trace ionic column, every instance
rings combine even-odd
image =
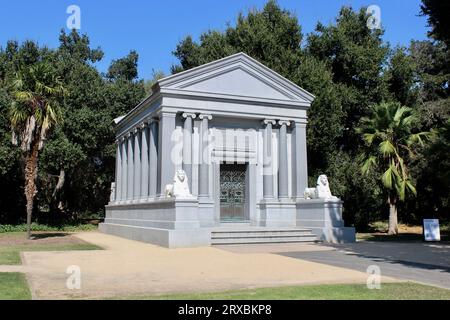
[[[158,164],[158,132],[159,128],[158,127],[158,122],[153,119],[149,126],[149,185],[149,198],[154,198],[157,194]]]
[[[192,113],[183,113],[182,116],[185,120],[184,119],[183,136],[183,145],[182,154],[183,158],[182,167],[186,174],[188,178],[189,188],[192,192],[192,122],[196,117],[196,115]]]
[[[293,138],[293,175],[294,179],[293,188],[293,197],[299,199],[304,197],[304,191],[308,184],[307,161],[307,155],[306,132],[306,123],[296,122],[294,123],[292,136]]]
[[[141,189],[141,153],[140,136],[140,132],[139,128],[137,128],[133,131],[134,133],[134,176],[133,180],[134,184],[133,189],[133,198],[134,200],[138,200],[140,198],[141,194],[140,187]]]
[[[133,189],[134,167],[134,136],[132,132],[130,132],[127,137],[127,145],[128,143],[127,152],[127,200],[129,201],[133,200]]]
[[[128,176],[128,164],[127,166],[128,159],[127,155],[128,153],[127,148],[128,150],[128,143],[127,136],[123,136],[121,139],[121,154],[122,158],[121,167],[121,173],[122,177],[121,182],[121,193],[120,200],[124,202],[127,198]]]
[[[200,114],[199,117],[201,121],[200,132],[200,148],[199,182],[199,192],[198,194],[199,198],[209,198],[209,161],[210,161],[208,152],[209,142],[208,136],[209,126],[209,122],[212,118],[212,116],[207,114]]]
[[[279,133],[279,151],[278,149],[279,157],[279,167],[278,186],[278,190],[279,198],[288,198],[288,168],[287,145],[287,128],[290,124],[290,121],[281,120],[277,122],[280,126]]]
[[[275,120],[266,119],[261,122],[265,125],[263,140],[263,192],[264,198],[269,199],[274,198],[273,181],[273,160],[274,160],[273,156],[272,135],[272,126],[276,124]]]
[[[122,157],[121,152],[122,154],[121,145],[121,140],[117,138],[116,143],[116,162],[115,179],[116,191],[115,198],[115,202],[117,202],[121,200],[121,195],[122,185],[121,187],[122,179]]]
[[[160,117],[159,125],[158,144],[158,174],[157,195],[160,197],[165,197],[165,186],[172,183],[175,171],[175,163],[172,158],[172,151],[174,146],[174,142],[172,140],[172,135],[175,129],[176,121],[176,113],[168,112],[161,112]]]
[[[149,184],[149,156],[148,152],[149,148],[149,143],[148,122],[143,122],[140,127],[141,129],[141,185],[140,189],[141,193],[140,198],[143,200],[148,198]]]

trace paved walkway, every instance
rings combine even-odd
[[[367,273],[270,253],[274,248],[261,252],[261,247],[250,250],[251,246],[236,248],[204,247],[196,248],[168,249],[153,245],[94,232],[76,234],[78,238],[106,248],[96,251],[32,252],[22,253],[34,299],[96,298],[131,295],[189,292],[207,292],[236,289],[305,284],[334,283],[366,283]],[[67,290],[66,281],[69,276],[66,272],[67,266],[76,265],[81,268],[81,290]],[[297,252],[324,250],[322,246],[298,244],[289,248]],[[394,281],[386,277],[384,281]]]
[[[325,245],[335,250],[300,252],[285,252],[281,254],[284,256],[330,265],[351,269],[358,271],[365,272],[368,266],[373,265],[379,266],[382,275],[404,279],[442,287],[450,289],[450,244],[436,243],[410,242],[374,242],[365,241],[356,243],[337,245]]]

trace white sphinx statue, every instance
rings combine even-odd
[[[337,196],[333,196],[330,190],[328,179],[326,175],[323,174],[318,177],[317,181],[316,188],[306,188],[304,192],[304,195],[305,199],[321,199],[334,200],[338,200]]]
[[[191,194],[189,189],[188,178],[184,170],[180,169],[178,170],[177,170],[174,177],[173,184],[167,184],[165,187],[165,194],[167,198],[193,198],[192,194]]]

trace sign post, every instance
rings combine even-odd
[[[423,232],[424,240],[427,241],[440,241],[440,235],[439,220],[437,219],[423,219]]]

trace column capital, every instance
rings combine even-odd
[[[158,120],[160,120],[162,116],[167,117],[171,117],[175,118],[177,114],[176,112],[168,111],[160,111],[158,116]]]
[[[278,125],[283,126],[283,125],[290,126],[291,122],[292,121],[286,120],[279,120],[278,123]]]
[[[200,114],[199,117],[199,119],[203,120],[205,119],[212,120],[212,115],[210,114]]]
[[[151,121],[145,120],[139,125],[139,129],[142,130],[146,129],[145,128],[149,126],[150,122]]]
[[[307,122],[295,121],[294,124],[296,127],[305,128],[307,127]]]
[[[130,138],[131,137],[133,133],[130,131],[125,133],[124,132],[123,138],[126,139]]]
[[[196,114],[194,113],[190,113],[184,112],[183,114],[182,112],[182,117],[186,119],[186,118],[191,117],[193,119],[197,118],[196,117]]]
[[[131,133],[135,135],[139,132],[140,128],[139,124],[138,126],[134,127]]]
[[[148,117],[144,120],[144,123],[148,124],[147,125],[147,126],[155,122],[158,122],[159,121],[159,117],[150,116]]]
[[[272,119],[264,119],[263,121],[262,119],[262,124],[267,125],[270,123],[270,124],[274,125],[276,124],[276,120]]]

